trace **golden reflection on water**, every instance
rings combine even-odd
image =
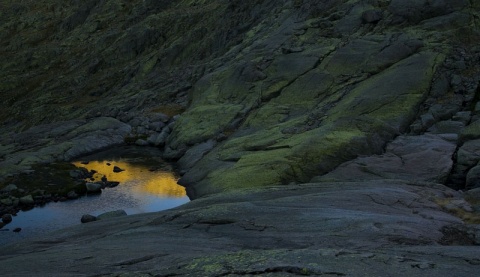
[[[72,163],[78,167],[83,167],[90,171],[91,170],[98,172],[93,175],[95,181],[100,181],[104,175],[108,181],[114,181],[122,183],[133,182],[137,184],[132,188],[133,192],[142,193],[163,197],[177,198],[186,197],[185,188],[177,184],[178,179],[172,172],[162,171],[155,171],[151,172],[147,167],[122,161],[91,161],[87,164],[83,164],[79,161]],[[124,170],[124,171],[116,173],[112,171],[115,165]]]

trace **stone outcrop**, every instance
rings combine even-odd
[[[479,75],[459,76],[461,72],[473,67],[479,54],[468,48],[453,50],[462,43],[451,39],[456,36],[475,36],[475,25],[471,25],[466,34],[460,34],[456,24],[457,20],[473,21],[469,1],[461,1],[451,4],[444,1],[383,1],[377,2],[357,1],[329,6],[325,1],[323,13],[303,14],[308,1],[304,1],[299,11],[294,8],[275,17],[265,17],[261,28],[253,28],[241,44],[244,50],[238,49],[238,54],[223,65],[202,77],[193,87],[189,108],[181,115],[166,143],[165,158],[179,159],[192,149],[212,140],[219,142],[216,146],[185,166],[186,172],[179,183],[187,187],[188,195],[193,198],[237,188],[257,187],[309,181],[313,176],[327,173],[341,164],[357,157],[383,153],[386,143],[401,134],[420,134],[426,132],[445,137],[414,143],[412,147],[432,148],[416,155],[430,155],[433,160],[437,146],[446,148],[441,151],[442,175],[434,181],[446,183],[453,163],[451,158],[457,146],[475,137],[466,106],[475,98]],[[434,25],[448,16],[454,22],[444,21],[441,33]],[[420,172],[412,172],[410,178],[429,179]],[[445,138],[455,133],[461,138]],[[435,47],[439,42],[450,47]],[[459,173],[465,181],[465,171]],[[423,168],[425,175],[431,169]]]
[[[5,1],[0,6],[0,54],[9,58],[0,62],[0,121],[0,181],[4,203],[15,204],[7,175],[28,171],[35,164],[69,159],[124,143],[162,147],[164,158],[176,161],[183,176],[180,181],[194,201],[176,209],[157,213],[104,219],[53,233],[43,238],[0,249],[2,275],[27,275],[33,271],[41,275],[63,274],[168,276],[310,275],[375,276],[390,272],[411,276],[476,276],[479,259],[480,229],[480,118],[479,19],[480,1],[413,0],[343,1],[284,0],[238,1],[81,1],[61,2],[46,0],[24,3]]]
[[[469,206],[458,205],[462,199],[461,194],[442,185],[432,183],[391,180],[372,181],[311,183],[231,192],[198,199],[176,209],[162,212],[105,219],[59,231],[42,238],[18,244],[14,247],[0,249],[0,264],[4,275],[22,275],[34,272],[39,275],[74,274],[109,276],[135,275],[220,276],[229,275],[236,276],[250,274],[266,276],[274,272],[284,276],[335,274],[345,276],[370,276],[401,272],[413,276],[476,276],[479,248],[471,246],[478,244],[480,229],[465,225],[461,219],[445,211],[450,204],[467,215]]]

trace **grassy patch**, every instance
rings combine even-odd
[[[54,163],[50,164],[39,164],[32,166],[33,172],[31,173],[22,173],[6,179],[3,183],[0,184],[0,190],[10,184],[15,184],[18,188],[18,190],[12,192],[12,196],[19,197],[31,194],[34,196],[37,195],[48,194],[52,195],[65,196],[68,192],[73,191],[81,194],[84,190],[84,184],[70,176],[70,171],[79,169],[69,163]]]

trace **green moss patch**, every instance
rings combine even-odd
[[[12,196],[19,197],[31,194],[36,195],[51,195],[66,196],[68,192],[73,191],[80,193],[84,193],[84,183],[70,176],[70,171],[79,169],[69,163],[54,163],[50,164],[42,164],[32,165],[32,173],[23,173],[7,178],[4,182],[0,184],[0,190],[10,184],[15,184],[19,190],[12,191]]]

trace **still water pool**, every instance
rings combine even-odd
[[[177,178],[171,166],[159,158],[161,154],[159,150],[154,148],[126,147],[120,147],[85,157],[73,162],[78,167],[83,167],[98,172],[93,176],[98,181],[104,176],[110,181],[121,182],[117,187],[104,189],[101,194],[82,197],[76,200],[48,204],[42,207],[37,207],[29,211],[18,213],[11,223],[3,228],[9,231],[0,231],[0,245],[11,243],[26,238],[30,238],[41,235],[50,231],[74,225],[80,224],[80,218],[84,214],[98,215],[105,212],[122,209],[129,214],[134,214],[159,211],[175,207],[185,203],[189,201],[184,188],[177,184]],[[117,173],[113,172],[114,165],[124,170]],[[11,231],[18,227],[23,229],[18,234]]]

